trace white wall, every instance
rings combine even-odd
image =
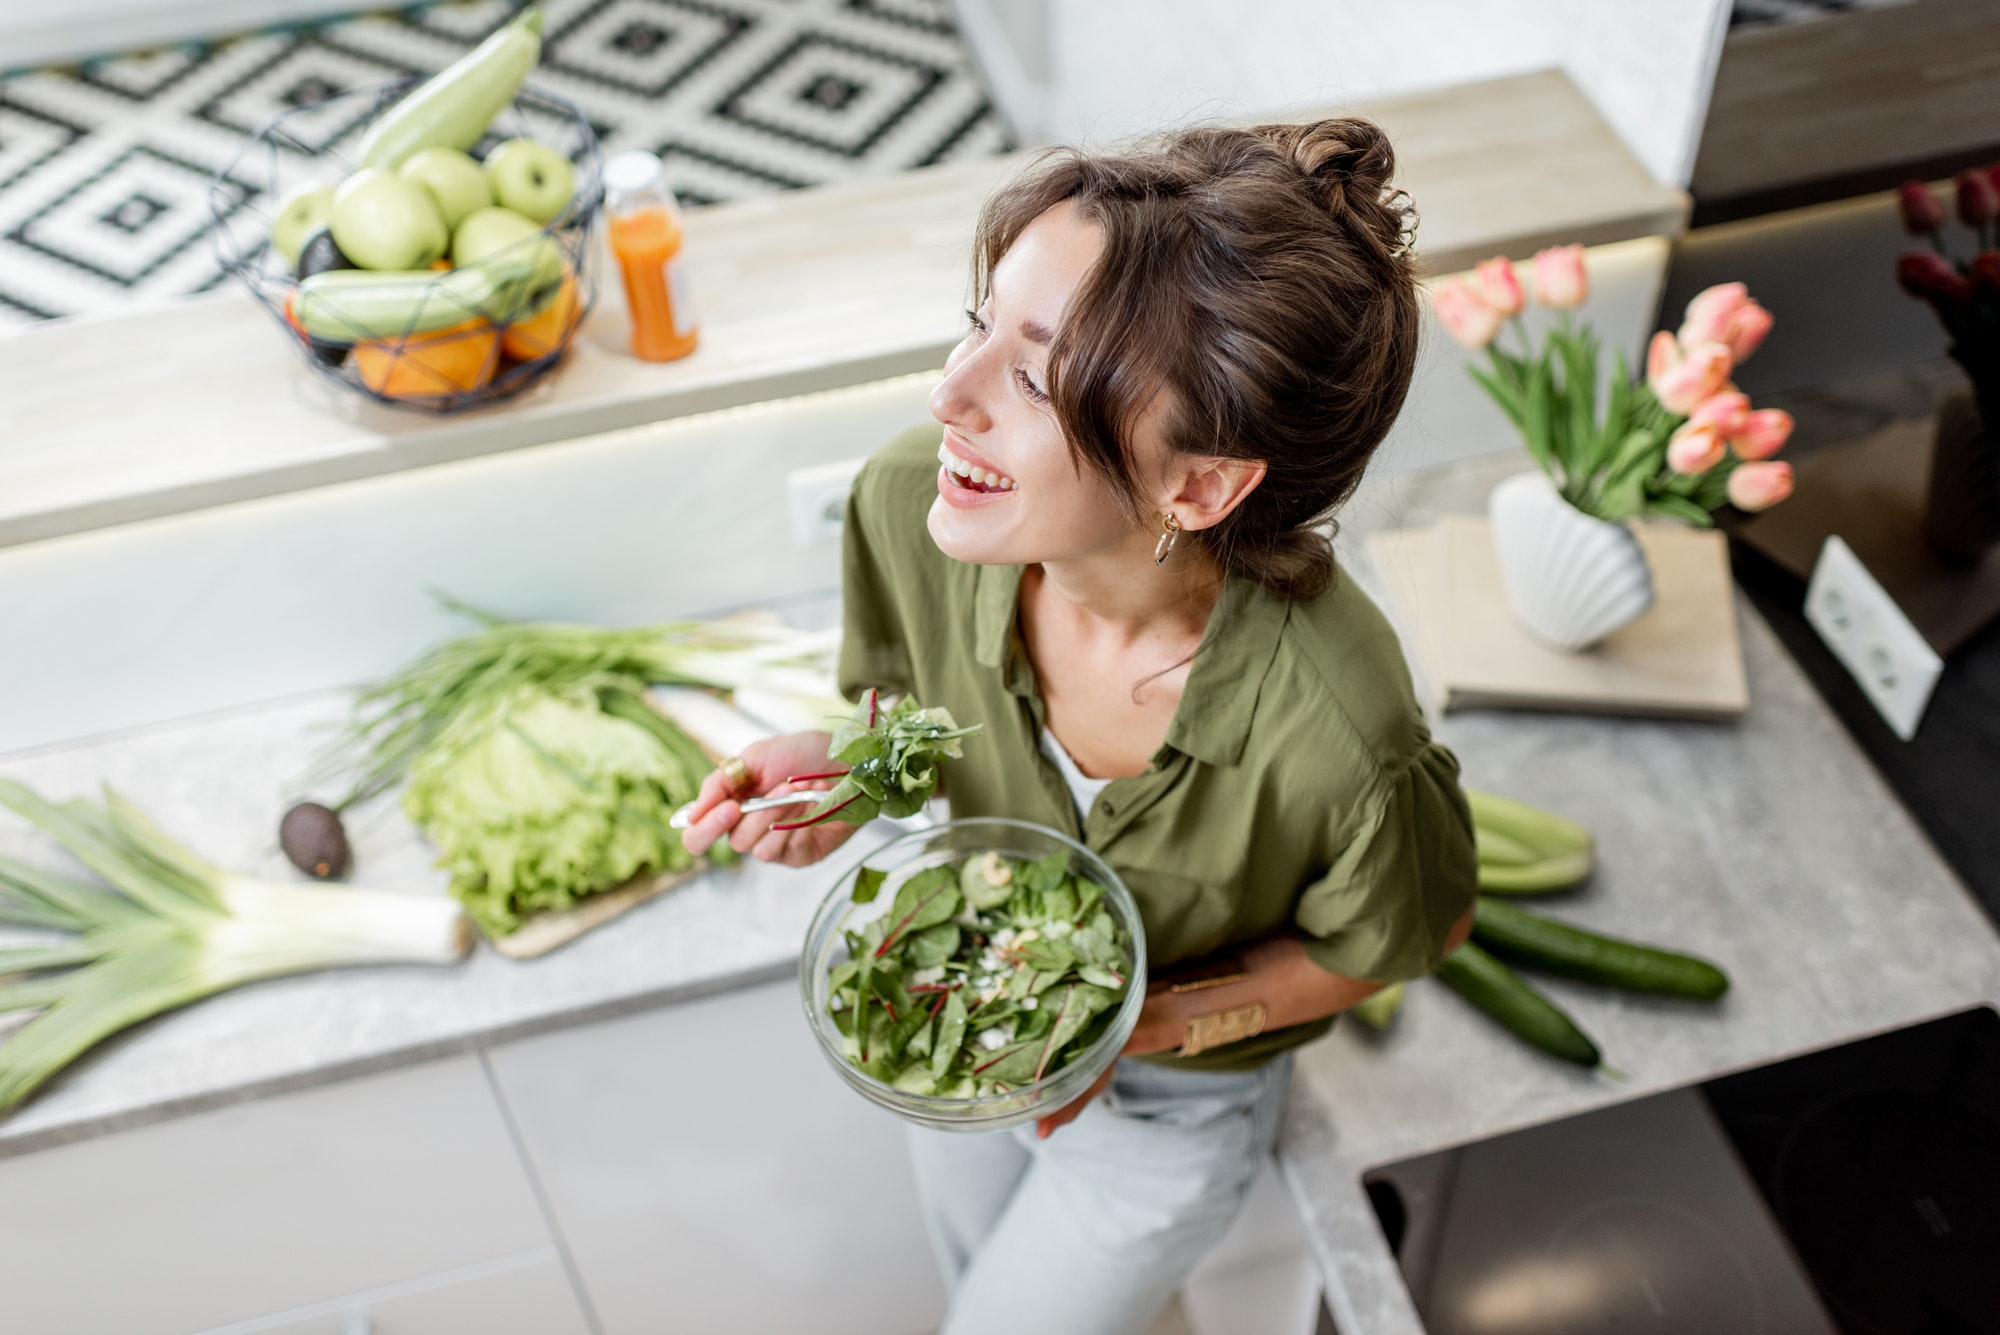
[[[1099,141],[1189,120],[1343,104],[1556,66],[1565,68],[1656,178],[1678,185],[1687,182],[1727,18],[1728,0],[1401,0],[1389,5],[1367,0],[953,0],[955,10],[1002,107],[1023,133],[1050,140]]]

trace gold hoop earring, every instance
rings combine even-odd
[[[1156,566],[1163,565],[1175,548],[1181,527],[1172,511],[1165,514],[1164,531],[1156,546],[1153,559]]]

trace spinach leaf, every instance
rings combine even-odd
[[[812,811],[799,821],[779,823],[774,829],[798,829],[829,819],[860,826],[880,815],[907,817],[922,809],[937,786],[939,760],[962,758],[961,739],[980,733],[983,725],[958,726],[947,709],[923,707],[907,696],[889,708],[882,708],[877,691],[869,690],[853,714],[836,728],[829,746],[829,760],[850,768]]]
[[[1103,886],[1069,874],[1066,854],[1028,862],[983,853],[911,875],[899,885],[885,914],[846,936],[849,958],[829,971],[830,1006],[850,1063],[904,1092],[954,1098],[974,1097],[1043,1080],[1101,1038],[1128,989],[1132,968],[1129,944],[1102,903]],[[869,890],[878,895],[887,877],[876,876]]]

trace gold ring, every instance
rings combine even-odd
[[[732,794],[739,793],[749,786],[751,779],[749,768],[740,756],[730,756],[721,761],[718,767],[728,782]]]

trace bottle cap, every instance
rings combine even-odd
[[[656,155],[639,149],[615,154],[605,162],[602,178],[607,189],[624,194],[634,194],[659,186],[664,178],[664,166]]]

